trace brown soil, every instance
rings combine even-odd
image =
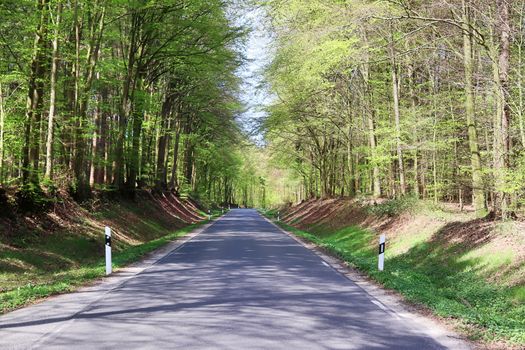
[[[50,206],[46,212],[32,213],[20,213],[13,204],[14,200],[10,195],[10,205],[1,207],[0,224],[0,243],[16,246],[20,242],[39,240],[58,233],[71,232],[89,235],[102,232],[104,225],[110,226],[127,243],[134,244],[156,238],[159,234],[153,234],[149,237],[145,237],[143,232],[149,230],[139,230],[141,225],[147,225],[145,218],[152,219],[151,222],[158,223],[161,232],[164,228],[166,234],[173,230],[205,219],[199,213],[194,203],[176,197],[173,193],[153,194],[148,191],[137,192],[135,199],[121,198],[104,199],[104,195],[99,195],[91,201],[81,205],[76,202],[65,192],[59,194],[59,202]]]
[[[509,262],[495,268],[484,266],[485,274],[489,280],[511,286],[525,284],[525,223],[521,222],[501,223],[490,218],[484,219],[475,218],[473,211],[467,207],[460,211],[459,206],[453,203],[443,205],[440,210],[432,209],[407,211],[395,216],[380,216],[371,214],[368,209],[375,202],[360,202],[347,198],[334,198],[330,199],[313,199],[282,209],[281,216],[283,221],[298,228],[319,234],[333,232],[347,226],[358,226],[369,229],[378,234],[385,233],[391,243],[404,241],[408,242],[416,236],[422,234],[429,235],[422,238],[427,242],[443,249],[442,253],[458,255],[473,253],[475,259],[485,254],[501,254],[508,251]],[[370,242],[371,246],[377,242]],[[406,249],[411,248],[408,243]]]

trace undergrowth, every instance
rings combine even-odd
[[[367,206],[367,212],[374,215],[379,216],[386,216],[393,217],[401,214],[408,211],[415,209],[419,201],[416,197],[412,196],[406,196],[398,199],[394,199],[388,200],[384,202],[371,205]]]

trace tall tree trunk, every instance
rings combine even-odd
[[[178,162],[178,158],[180,139],[180,132],[181,134],[180,126],[178,121],[176,121],[175,126],[175,138],[174,143],[173,160],[171,172],[171,176],[169,186],[171,189],[176,188],[178,187],[177,172]]]
[[[47,0],[38,0],[38,10],[40,13],[40,20],[35,36],[31,66],[28,87],[24,131],[23,161],[22,168],[22,175],[24,184],[29,182],[38,183],[39,142],[40,138],[38,134],[39,130],[39,123],[41,119],[41,110],[43,89],[42,84],[44,80],[45,40],[44,39],[46,33],[47,23],[47,9],[46,11]]]
[[[363,105],[363,111],[366,122],[368,131],[367,133],[370,149],[370,161],[372,166],[373,197],[377,198],[381,197],[381,189],[380,170],[377,161],[377,145],[375,131],[374,110],[372,106],[372,97],[370,89],[370,82],[368,46],[368,42],[366,33],[363,33],[363,38],[365,46],[365,59],[362,68],[364,96]]]
[[[94,186],[95,184],[100,185],[104,183],[105,159],[105,154],[107,135],[107,120],[108,116],[106,110],[105,104],[107,100],[108,91],[106,87],[103,87],[98,100],[97,108],[95,114],[95,125],[92,142],[92,159],[90,173],[90,186]]]
[[[124,184],[124,144],[127,126],[127,122],[130,111],[130,98],[134,76],[137,48],[137,37],[139,29],[139,19],[137,14],[133,14],[131,17],[131,28],[127,61],[126,64],[127,68],[127,72],[123,82],[123,86],[119,108],[119,123],[118,134],[116,143],[115,158],[114,177],[113,181],[115,186],[119,189],[122,189]]]
[[[193,172],[193,145],[188,140],[185,142],[184,157],[184,178],[185,184],[189,185],[193,185],[192,181],[194,173]]]
[[[75,157],[73,163],[73,168],[75,176],[75,181],[76,193],[80,198],[84,198],[88,195],[90,190],[86,164],[86,150],[87,142],[84,130],[87,123],[87,108],[91,91],[92,84],[95,76],[95,71],[99,56],[100,45],[104,28],[105,6],[98,9],[92,20],[90,27],[90,34],[85,64],[86,68],[83,79],[82,88],[78,97],[78,117],[75,142]],[[80,41],[80,35],[76,36]],[[77,50],[77,55],[80,53]]]
[[[137,182],[137,176],[140,164],[140,143],[143,120],[144,120],[144,109],[145,103],[142,88],[142,79],[141,74],[137,76],[137,84],[136,93],[134,94],[132,120],[132,141],[131,156],[129,170],[129,178],[127,184],[129,189],[134,189]]]
[[[113,180],[114,160],[113,156],[114,154],[114,141],[113,143],[114,133],[110,131],[116,125],[118,129],[118,122],[117,117],[109,113],[106,117],[106,122],[109,126],[105,133],[105,137],[106,141],[105,144],[104,157],[105,161],[104,182],[107,186],[113,184]]]
[[[429,80],[431,84],[431,114],[433,118],[432,133],[433,131],[432,142],[433,146],[432,153],[432,167],[433,189],[433,195],[434,203],[438,202],[440,194],[439,189],[440,185],[438,179],[438,171],[437,167],[438,153],[437,136],[438,114],[437,101],[438,89],[439,89],[438,85],[439,67],[429,67]]]
[[[517,43],[517,48],[518,66],[517,68],[518,72],[517,76],[518,82],[518,120],[520,133],[520,137],[522,148],[525,148],[525,121],[524,110],[525,106],[523,86],[523,74],[525,74],[523,70],[523,53],[524,55],[523,48],[525,44],[525,2],[523,2],[520,11],[520,17],[519,21],[520,25],[519,32],[519,39]]]
[[[435,111],[434,110],[433,136],[433,140],[434,148],[432,152],[432,165],[433,187],[433,195],[434,203],[438,203],[439,192],[438,191],[439,183],[438,185],[437,163],[437,115]]]
[[[98,145],[98,141],[100,137],[101,121],[102,117],[101,114],[101,110],[100,103],[101,105],[100,96],[98,96],[97,106],[94,112],[94,125],[91,142],[92,152],[91,162],[90,167],[89,184],[92,188],[95,183],[95,169],[99,163],[98,152],[99,154]]]
[[[71,107],[72,127],[70,149],[71,156],[70,161],[70,167],[72,171],[75,171],[75,166],[79,163],[77,160],[77,152],[78,136],[80,128],[79,108],[80,100],[80,83],[81,85],[80,77],[81,75],[80,70],[80,54],[81,46],[82,26],[79,8],[79,0],[74,0],[74,12],[73,16],[74,30],[75,54],[72,65],[74,81],[73,88],[73,100],[70,105]]]
[[[393,104],[395,127],[396,150],[398,163],[399,181],[400,191],[401,195],[406,195],[406,185],[404,169],[403,156],[401,140],[400,114],[399,95],[399,84],[398,68],[396,60],[396,55],[393,42],[393,36],[390,48],[391,72]]]
[[[480,217],[484,215],[486,210],[485,203],[485,195],[482,176],[481,159],[479,148],[477,131],[474,105],[473,74],[473,43],[470,25],[470,8],[467,2],[469,0],[463,0],[463,57],[465,88],[465,110],[468,136],[468,140],[470,155],[470,161],[472,177],[472,202],[477,216]]]
[[[2,185],[4,180],[4,138],[5,118],[4,101],[2,84],[0,81],[0,185]]]
[[[349,121],[347,131],[348,140],[347,138],[347,157],[348,177],[349,178],[348,185],[348,195],[352,197],[356,195],[355,178],[355,171],[353,161],[353,156],[352,131],[351,124]]]
[[[158,140],[157,153],[156,175],[156,179],[155,186],[158,190],[162,190],[166,189],[167,185],[167,173],[165,164],[167,144],[169,119],[171,113],[172,105],[172,101],[170,97],[169,98],[170,91],[168,90],[164,99],[161,111],[161,120],[160,135]]]
[[[58,69],[59,51],[59,38],[62,4],[59,0],[56,10],[56,15],[54,23],[55,28],[54,31],[54,35],[52,45],[52,59],[50,83],[50,95],[49,110],[47,131],[46,150],[46,161],[45,178],[52,179],[53,155],[53,146],[54,124],[56,105],[56,86]]]
[[[377,163],[377,146],[375,130],[374,111],[372,97],[372,93],[370,87],[370,72],[368,39],[366,31],[361,32],[362,41],[365,46],[364,53],[364,62],[361,67],[363,78],[363,116],[366,121],[366,125],[368,141],[370,148],[370,153],[369,162],[372,163],[372,189],[374,198],[378,198],[381,197],[381,181],[379,169],[379,165]]]
[[[497,66],[494,67],[495,72],[496,102],[495,136],[494,159],[496,196],[495,207],[496,215],[504,219],[508,218],[509,212],[510,197],[506,191],[506,177],[509,164],[510,142],[509,135],[510,113],[508,85],[508,80],[510,56],[510,37],[509,7],[507,0],[496,0],[496,26],[495,31],[499,41]]]
[[[413,170],[413,177],[414,179],[413,192],[417,199],[420,197],[419,182],[419,164],[418,160],[419,154],[419,149],[418,142],[419,144],[418,131],[418,126],[417,109],[416,111],[417,102],[416,89],[415,91],[414,67],[411,62],[408,66],[408,81],[410,97],[411,105],[411,118],[413,126],[414,157]],[[407,52],[409,47],[407,42]]]
[[[186,137],[184,141],[184,149],[183,170],[184,180],[185,184],[190,185],[192,184],[193,170],[193,158],[192,160],[193,152],[193,146],[191,138],[191,119],[189,114],[187,113],[186,122],[183,128]]]

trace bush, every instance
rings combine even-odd
[[[401,214],[411,209],[415,206],[417,202],[417,198],[412,196],[400,197],[402,198],[396,199],[388,200],[382,203],[373,205],[368,207],[367,210],[369,213],[378,216],[386,216],[393,217]]]
[[[91,199],[92,195],[91,188],[88,182],[82,181],[73,181],[69,187],[69,193],[77,202],[81,203]],[[131,199],[135,198],[134,197],[134,193],[129,192],[135,192],[126,187],[122,189],[122,195],[124,195]]]
[[[33,183],[29,183],[22,186],[19,191],[15,193],[16,202],[18,209],[23,212],[30,212],[45,211],[49,206],[52,201],[46,195],[40,186],[40,185]]]
[[[11,206],[9,202],[9,197],[8,199],[7,193],[5,189],[0,187],[0,208],[1,208],[0,212],[0,216],[9,216],[11,213]]]
[[[6,205],[8,203],[8,199],[6,190],[5,189],[0,187],[0,205]]]
[[[47,190],[46,191],[47,195],[54,198],[58,197],[59,191],[59,189],[57,185],[51,180],[46,178],[42,182],[43,187]]]

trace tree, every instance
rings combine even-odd
[[[62,3],[60,0],[56,7],[56,16],[53,24],[55,25],[52,44],[52,60],[51,67],[50,90],[48,122],[46,148],[46,159],[45,178],[51,178],[52,174],[53,146],[54,126],[54,122],[56,107],[56,96],[59,53],[59,44],[60,24],[62,8]]]
[[[471,26],[470,14],[471,10],[467,0],[462,0],[462,19],[463,49],[463,60],[465,79],[465,112],[468,131],[468,139],[470,154],[470,159],[472,175],[472,202],[476,211],[478,216],[483,216],[486,208],[483,181],[482,177],[481,158],[478,143],[478,139],[475,115],[473,83],[473,32],[470,30]]]
[[[520,53],[515,62],[522,62],[520,41],[513,42],[513,24],[521,23],[523,5],[502,0],[497,2],[461,0],[449,2],[432,1],[430,5],[416,2],[318,1],[267,1],[266,5],[271,27],[276,33],[276,56],[268,70],[268,82],[277,98],[263,127],[278,160],[286,158],[298,179],[303,179],[300,192],[314,197],[350,193],[346,176],[356,179],[355,195],[395,197],[410,194],[439,201],[469,202],[480,217],[487,213],[488,198],[497,217],[505,218],[520,205],[519,197],[525,188],[509,178],[517,174],[523,151],[521,66],[511,70],[514,52]],[[347,118],[357,111],[361,111],[360,118]],[[341,177],[341,168],[349,174]],[[514,111],[519,118],[513,121]]]

